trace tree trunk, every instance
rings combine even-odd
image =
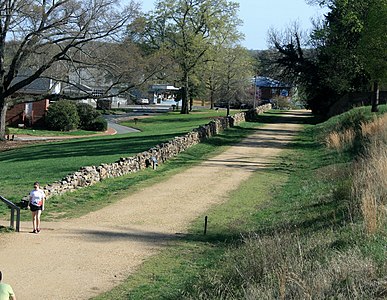
[[[193,97],[191,93],[189,99],[190,99],[189,104],[189,111],[192,111],[193,109]]]
[[[5,140],[5,134],[6,120],[6,116],[8,105],[5,98],[0,98],[0,140]]]
[[[214,109],[214,92],[212,88],[210,91],[210,109]]]
[[[183,82],[182,99],[182,103],[181,114],[189,114],[189,107],[188,103],[189,99],[189,78],[188,73],[187,71],[184,75]]]
[[[373,88],[372,102],[372,106],[371,111],[373,112],[377,112],[379,111],[378,107],[379,103],[379,85],[378,81],[374,81]]]

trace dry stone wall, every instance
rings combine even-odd
[[[154,161],[157,161],[157,164],[161,164],[189,148],[231,127],[236,126],[242,122],[253,120],[260,114],[272,108],[270,103],[245,112],[241,112],[231,116],[218,118],[209,122],[208,124],[201,126],[183,136],[176,137],[170,141],[155,146],[147,151],[139,153],[131,157],[121,158],[116,162],[108,164],[102,164],[98,166],[86,166],[56,182],[47,185],[43,187],[45,193],[47,198],[51,196],[58,195],[84,187],[90,186],[105,179],[122,176],[130,173],[137,172],[143,169],[154,166]]]

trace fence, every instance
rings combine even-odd
[[[15,220],[15,211],[16,209],[16,231],[19,232],[20,228],[20,208],[9,200],[0,195],[0,200],[6,204],[11,210],[10,226],[11,228],[15,228],[14,226]]]

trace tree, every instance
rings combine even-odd
[[[236,30],[239,20],[237,17],[238,4],[227,0],[160,0],[156,2],[156,10],[148,18],[147,37],[144,39],[158,50],[167,51],[179,67],[180,81],[182,88],[182,102],[181,113],[186,114],[189,112],[190,86],[196,68],[210,59],[207,55],[209,51],[215,45],[226,41],[238,39],[239,36]]]
[[[302,46],[300,37],[295,30],[291,30],[291,38],[284,42],[278,39],[278,35],[272,35],[272,43],[280,54],[277,62],[284,71],[288,71],[299,84],[307,96],[309,105],[315,113],[322,115],[328,115],[332,107],[337,103],[342,103],[343,96],[356,91],[368,91],[371,77],[375,78],[377,83],[383,76],[381,70],[385,70],[386,27],[383,16],[379,12],[383,11],[384,0],[366,0],[362,1],[352,0],[311,0],[311,2],[329,6],[330,10],[321,22],[315,22],[315,28],[310,36],[310,43]]]
[[[387,82],[387,20],[387,3],[383,0],[373,0],[368,8],[367,15],[359,44],[359,50],[360,58],[366,71],[367,71],[373,83],[373,88],[374,94],[372,98],[372,112],[378,112],[379,96],[379,84]]]
[[[111,91],[113,86],[124,90],[129,88],[124,72],[113,72],[118,70],[117,65],[108,64],[109,61],[102,59],[98,51],[103,44],[116,42],[121,39],[122,30],[127,23],[137,15],[137,5],[133,1],[124,9],[117,6],[113,0],[56,0],[52,1],[42,0],[7,0],[0,2],[0,139],[4,139],[5,125],[7,108],[14,103],[26,101],[23,97],[14,98],[14,95],[37,79],[43,77],[51,78],[59,82],[69,83],[68,78],[69,69],[75,71],[81,68],[93,67],[110,77],[111,85],[106,89]],[[42,95],[41,98],[50,98],[54,95]],[[16,80],[19,75],[25,75],[22,80]],[[106,90],[101,94],[107,94]]]
[[[275,67],[279,78],[288,82],[292,82],[300,90],[305,94],[307,105],[315,114],[324,114],[329,104],[327,100],[332,93],[331,89],[324,85],[322,78],[325,76],[321,74],[320,66],[318,62],[318,50],[309,48],[309,40],[306,34],[301,31],[297,23],[294,23],[293,26],[288,28],[281,33],[273,29],[269,32],[269,41],[272,46],[272,48],[276,50],[276,54],[272,53],[270,56],[275,60],[272,63]]]
[[[251,86],[251,79],[254,74],[253,59],[246,49],[238,45],[232,45],[228,47],[223,47],[218,51],[216,61],[215,68],[213,68],[210,74],[210,78],[212,79],[212,90],[210,90],[214,95],[217,100],[227,104],[227,114],[230,114],[230,108],[232,104],[251,104],[251,97],[248,96],[248,91]]]

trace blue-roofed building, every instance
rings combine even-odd
[[[256,91],[256,97],[258,101],[266,102],[278,96],[291,97],[292,85],[267,77],[261,76],[257,76],[252,79],[253,87],[255,83]]]

